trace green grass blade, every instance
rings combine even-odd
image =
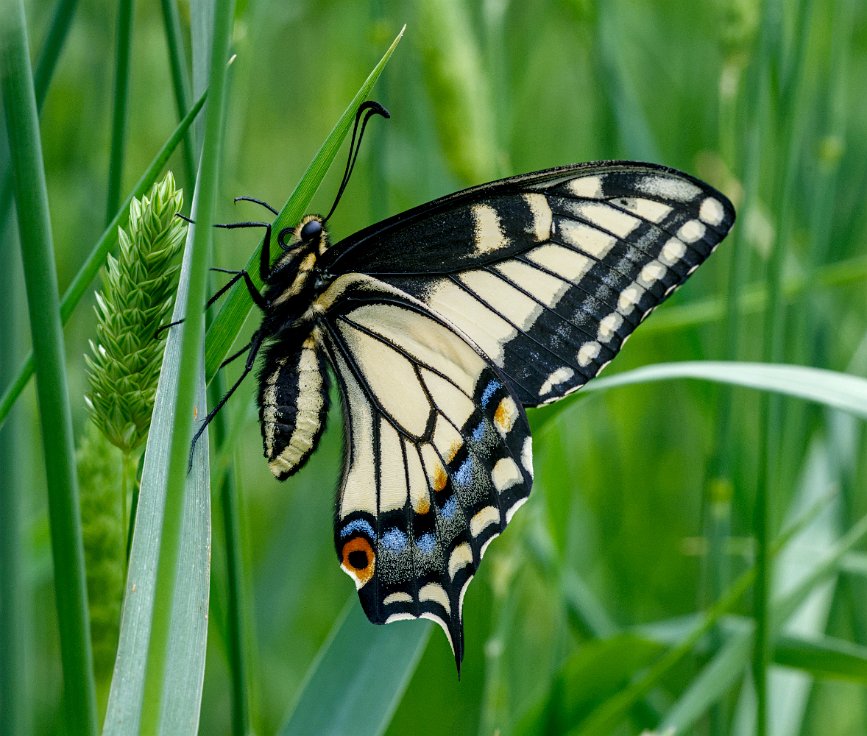
[[[670,729],[674,729],[676,733],[687,733],[706,712],[713,705],[721,700],[738,679],[743,676],[748,663],[753,644],[752,630],[733,633],[719,649],[711,660],[701,671],[665,716],[658,730],[663,733]]]
[[[198,224],[191,228],[191,234],[187,292],[180,302],[186,319],[180,328],[180,359],[175,400],[176,411],[171,429],[165,492],[165,507],[160,534],[155,586],[155,603],[148,642],[143,697],[146,706],[142,713],[141,730],[144,734],[173,733],[167,720],[173,713],[165,700],[175,670],[184,667],[171,647],[180,623],[172,619],[176,589],[183,590],[191,570],[181,554],[182,522],[194,410],[197,400],[203,404],[203,396],[195,396],[203,364],[201,349],[205,323],[199,307],[206,301],[207,267],[212,235],[213,216],[218,185],[224,127],[227,65],[234,6],[233,0],[224,0],[215,4],[210,50],[209,105],[206,111],[202,155],[194,198],[194,218]],[[205,454],[200,451],[196,462],[202,462]],[[194,701],[198,712],[199,698]],[[208,441],[203,435],[202,444]]]
[[[375,626],[368,621],[353,595],[314,664],[290,714],[278,732],[284,736],[299,734],[352,734],[356,736],[375,736],[384,732],[409,682],[427,643],[432,628],[417,622],[401,622],[385,626]]]
[[[20,491],[24,475],[20,461],[23,444],[21,414],[11,416],[9,422],[0,428],[0,734],[31,734],[29,711],[33,689],[27,676],[28,662],[33,660],[33,644],[28,625],[28,610],[33,588],[26,575],[24,500]],[[11,314],[21,298],[17,269],[5,268],[0,271],[0,314]],[[13,319],[0,320],[0,355],[13,355],[19,341],[17,325]],[[11,234],[0,231],[0,260],[7,264],[16,262]],[[12,367],[10,360],[0,360],[0,381],[9,380]]]
[[[37,108],[40,112],[59,57],[65,43],[78,0],[58,0],[52,18],[47,34],[38,58],[34,75],[34,84]],[[0,155],[0,202],[0,232],[4,232],[11,203],[11,173],[6,160],[5,148]]]
[[[111,222],[113,215],[117,210],[121,190],[128,120],[130,64],[133,16],[133,0],[119,0],[118,5],[118,12],[116,28],[115,69],[111,139],[105,221]]]
[[[704,380],[770,392],[814,402],[867,419],[867,379],[852,375],[829,370],[804,366],[740,362],[686,361],[647,366],[606,378],[596,379],[581,390],[585,393],[605,391],[613,388],[658,381],[687,378]],[[538,410],[533,424],[534,428],[540,428],[550,422],[578,409],[579,403],[571,402]]]
[[[183,39],[177,5],[175,0],[161,0],[166,40],[168,48],[173,90],[178,116],[182,119],[188,107],[188,100],[190,96],[188,76],[185,69],[185,57]],[[191,132],[185,136],[183,151],[184,168],[188,183],[195,179],[195,148]]]
[[[831,637],[806,638],[802,637],[784,636],[777,640],[774,651],[774,661],[780,665],[804,671],[818,678],[827,678],[853,682],[862,686],[867,686],[867,647],[844,640]]]
[[[117,240],[117,227],[126,225],[129,214],[129,205],[133,197],[140,198],[151,187],[187,130],[203,106],[207,95],[202,95],[180,123],[161,149],[125,200],[112,221],[92,248],[64,294],[60,305],[61,321],[65,324],[105,261],[105,257]],[[32,354],[27,357],[0,399],[0,425],[4,422],[11,408],[20,395],[33,373],[33,358]]]
[[[366,99],[404,34],[402,29],[355,95],[309,165],[295,189],[273,223],[272,229],[275,236],[283,227],[291,227],[304,215],[308,205],[351,127],[357,107]],[[210,379],[226,356],[252,306],[252,302],[246,290],[240,287],[231,291],[219,311],[207,333],[206,354],[206,376]],[[258,271],[260,244],[248,261],[245,267],[257,287],[261,287]]]
[[[67,726],[70,732],[88,734],[96,733],[96,703],[86,597],[82,538],[73,445],[71,412],[68,394],[59,299],[37,109],[33,85],[23,5],[19,0],[5,0],[0,7],[5,26],[0,33],[2,87],[25,279],[35,363],[39,370],[37,389],[49,504],[49,514],[62,665],[64,677]]]
[[[140,731],[144,704],[143,695],[146,656],[154,607],[157,603],[155,587],[165,496],[171,429],[175,421],[175,396],[180,361],[180,340],[177,331],[169,331],[142,472],[138,506],[136,513],[117,656],[103,732],[120,736]],[[167,733],[194,733],[198,720],[207,632],[207,609],[209,590],[210,500],[206,462],[198,461],[187,478],[182,515],[182,543],[179,553],[179,567],[185,570],[183,593],[174,598],[172,616],[174,624],[172,635],[173,663],[166,677],[163,721]],[[190,252],[186,251],[173,320],[181,313]],[[204,388],[200,385],[196,393],[199,406],[204,406]],[[203,443],[203,451],[198,457],[206,455],[207,443]]]

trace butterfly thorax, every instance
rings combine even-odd
[[[264,295],[268,307],[261,326],[266,336],[271,337],[281,336],[288,330],[294,329],[302,322],[308,321],[305,317],[314,298],[323,286],[317,263],[319,257],[329,246],[328,236],[319,216],[307,215],[292,232],[294,242],[284,248],[284,252],[273,264],[267,279]]]

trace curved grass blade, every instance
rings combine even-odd
[[[867,419],[867,379],[839,372],[805,366],[741,362],[686,361],[678,363],[666,363],[643,367],[613,376],[594,380],[582,389],[582,393],[592,393],[635,384],[685,378],[705,380],[776,393],[817,403],[852,414],[862,419]],[[538,418],[533,428],[539,428],[575,409],[579,405],[575,402],[560,403],[537,411]]]
[[[366,99],[400,41],[405,29],[405,25],[369,75],[347,107],[311,162],[298,184],[272,225],[275,234],[283,228],[294,225],[303,215],[351,127],[357,107]],[[206,377],[210,380],[227,354],[252,306],[252,302],[246,290],[238,287],[230,292],[207,332],[206,353]],[[258,272],[260,244],[248,261],[245,267],[257,287],[262,287]]]
[[[384,732],[415,670],[429,638],[431,628],[414,622],[401,622],[386,626],[374,626],[367,620],[353,595],[313,664],[294,706],[279,732],[283,736],[298,734],[352,734],[356,736],[375,736]]]
[[[141,198],[151,187],[204,104],[207,93],[204,93],[190,110],[163,146],[120,207],[117,213],[93,247],[64,294],[60,304],[61,323],[65,324],[104,262],[107,254],[117,240],[117,227],[127,225],[130,203],[133,197]],[[34,369],[32,352],[26,359],[13,380],[0,398],[0,425],[4,422],[10,410],[32,376]]]

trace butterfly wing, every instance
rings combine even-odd
[[[631,162],[607,162],[571,166],[514,177],[460,192],[403,213],[362,231],[333,247],[322,265],[333,273],[353,271],[372,275],[414,297],[472,341],[499,368],[524,407],[551,402],[581,387],[607,365],[641,321],[694,272],[725,236],[735,220],[734,210],[726,197],[697,179],[665,167]]]
[[[530,492],[532,477],[531,440],[525,412],[498,371],[474,347],[419,302],[374,278],[349,275],[338,278],[318,301],[321,342],[338,378],[347,430],[344,474],[336,505],[335,542],[341,566],[355,582],[365,613],[375,623],[422,617],[437,621],[447,634],[459,666],[463,653],[462,608],[464,593],[492,539],[502,531]]]

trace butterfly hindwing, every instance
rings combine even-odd
[[[331,269],[338,271],[347,268],[374,275],[418,299],[469,338],[501,369],[521,403],[526,407],[551,402],[579,388],[610,362],[639,323],[693,272],[724,237],[735,219],[729,200],[704,183],[665,167],[627,162],[576,165],[512,178],[446,197],[373,226],[334,246]]]
[[[490,541],[500,533],[529,494],[532,481],[531,442],[525,412],[500,374],[472,345],[420,304],[370,277],[348,287],[339,279],[324,296],[329,305],[322,338],[340,385],[347,428],[345,469],[336,509],[335,541],[341,566],[355,581],[364,610],[374,623],[421,617],[433,619],[445,629],[459,663],[463,652],[461,613],[464,594]]]

